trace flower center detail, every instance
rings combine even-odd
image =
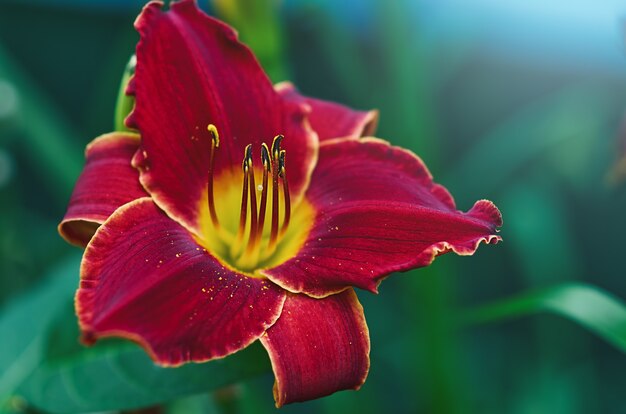
[[[292,206],[290,196],[285,163],[286,151],[280,147],[284,137],[280,134],[274,138],[271,149],[264,142],[260,148],[260,164],[256,169],[253,160],[253,149],[251,144],[245,148],[241,171],[228,171],[215,176],[214,166],[220,143],[218,130],[211,123],[207,128],[211,138],[207,191],[208,211],[203,220],[204,237],[199,241],[223,262],[238,271],[253,277],[261,277],[260,270],[277,266],[295,255],[303,244],[313,221],[314,209],[305,198],[296,206]]]

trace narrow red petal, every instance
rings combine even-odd
[[[303,295],[288,295],[280,319],[259,339],[269,353],[275,375],[274,395],[277,407],[293,402],[308,400],[328,395],[340,390],[360,388],[368,375],[370,346],[368,330],[362,308],[354,291],[350,289],[323,299],[316,299]]]
[[[204,14],[193,1],[185,0],[173,3],[168,11],[161,10],[162,4],[155,2],[148,4],[134,24],[142,37],[136,49],[137,65],[131,91],[136,97],[136,105],[126,124],[140,130],[142,137],[142,147],[134,161],[140,169],[142,182],[157,204],[172,217],[195,233],[200,233],[199,209],[206,205],[207,176],[211,140],[206,126],[213,123],[219,131],[220,143],[215,159],[215,175],[227,170],[239,171],[246,145],[251,144],[260,158],[260,146],[262,142],[270,143],[276,134],[285,135],[284,148],[288,153],[288,165],[290,184],[296,197],[302,195],[308,183],[317,156],[317,138],[306,122],[307,107],[284,99],[276,92],[251,51],[237,40],[235,30]]]
[[[283,82],[275,85],[275,88],[282,96],[295,102],[302,102],[308,104],[311,108],[311,112],[309,116],[309,121],[313,129],[318,135],[320,142],[330,139],[344,137],[356,138],[364,136],[370,136],[375,133],[378,122],[378,110],[363,111],[355,110],[343,105],[334,102],[317,99],[301,95],[291,83],[287,82]]]
[[[313,176],[307,198],[315,207],[318,213],[307,240],[297,256],[277,267],[263,272],[274,282],[293,292],[302,292],[315,297],[322,297],[342,290],[351,285],[375,292],[380,281],[393,271],[403,271],[429,265],[437,255],[450,251],[463,255],[473,254],[481,242],[495,243],[500,240],[496,228],[502,224],[500,212],[490,201],[479,201],[466,213],[456,210],[453,199],[444,187],[433,183],[430,174],[420,159],[410,152],[394,147],[380,140],[367,138],[360,140],[346,140],[328,141],[320,149],[320,160]]]
[[[117,132],[103,135],[97,138],[88,145],[86,151],[86,164],[76,184],[69,203],[68,209],[62,221],[59,225],[59,232],[68,242],[85,247],[98,227],[119,207],[128,202],[147,195],[140,184],[138,171],[131,166],[131,159],[139,145],[139,137],[134,134]]]
[[[80,287],[76,297],[77,312],[85,341],[90,342],[105,336],[121,336],[137,341],[146,349],[157,363],[164,365],[177,365],[191,361],[199,362],[226,356],[249,345],[274,323],[280,314],[285,298],[285,292],[270,282],[241,275],[225,267],[198,245],[188,231],[173,221],[148,198],[142,198],[120,208],[101,226],[88,246],[82,262]]]

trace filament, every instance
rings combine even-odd
[[[263,234],[265,220],[267,199],[268,191],[268,177],[271,170],[271,162],[267,145],[263,142],[261,149],[261,155],[263,168],[262,191],[259,209],[259,218],[258,225],[257,238],[256,243],[259,244]]]
[[[256,188],[254,172],[253,168],[252,159],[251,145],[246,146],[246,160],[248,164],[247,173],[249,177],[250,211],[251,218],[250,233],[247,247],[246,251],[249,252],[251,251],[257,238],[257,215],[256,192]]]
[[[249,166],[245,157],[242,165],[243,173],[243,181],[241,202],[240,217],[239,226],[237,236],[237,245],[242,239],[244,234],[247,216],[248,187],[248,174]]]
[[[208,205],[212,222],[216,229],[219,229],[219,223],[216,212],[214,198],[213,180],[214,172],[214,162],[216,149],[219,148],[219,134],[215,125],[210,124],[206,127],[211,136],[211,146],[209,162],[208,181]]]
[[[279,168],[278,164],[280,153],[280,144],[283,138],[283,135],[277,135],[274,139],[272,146],[272,161],[273,165],[272,174],[272,217],[270,237],[268,247],[271,251],[277,242],[278,230],[279,208],[278,182]]]
[[[283,149],[279,154],[279,176],[282,180],[283,186],[283,196],[285,212],[284,219],[280,234],[282,236],[286,232],[289,225],[290,219],[291,207],[290,202],[290,198],[288,184],[286,175],[285,160],[285,152]]]

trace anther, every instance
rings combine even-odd
[[[251,170],[253,166],[252,153],[252,145],[248,144],[245,149],[245,152],[243,164],[244,172],[247,171]]]
[[[269,149],[267,145],[268,144],[262,143],[261,148],[261,154],[262,164],[265,169],[269,171],[271,168],[271,162],[269,154]]]
[[[214,166],[215,152],[219,145],[219,134],[217,129],[214,124],[210,124],[206,127],[208,131],[211,136],[211,146],[209,163],[208,180],[208,203],[211,219],[214,226],[219,230],[219,223],[216,212],[214,198],[213,184]]]
[[[278,169],[279,177],[284,178],[285,178],[285,157],[286,151],[282,149],[279,153],[278,160]]]
[[[212,140],[212,145],[216,148],[218,148],[220,143],[219,138],[219,134],[217,129],[214,124],[210,124],[206,127],[211,136]]]
[[[281,150],[281,144],[284,138],[284,136],[279,134],[280,135],[275,136],[273,140],[272,147],[272,157],[274,161],[278,160],[279,155]]]

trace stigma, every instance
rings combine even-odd
[[[227,262],[237,269],[251,273],[264,263],[270,261],[288,230],[291,219],[291,204],[286,169],[286,152],[281,146],[284,136],[280,135],[275,136],[270,147],[265,143],[261,144],[257,157],[251,144],[245,147],[241,168],[241,184],[240,201],[237,206],[217,206],[214,193],[219,186],[214,185],[215,175],[215,160],[218,155],[219,143],[219,134],[215,125],[211,124],[206,128],[211,138],[208,177],[208,208],[214,232],[222,241],[225,246],[222,254]],[[231,224],[234,220],[219,221],[228,217],[218,217],[218,211],[225,216],[239,208],[236,230]],[[224,200],[224,197],[218,197],[218,202]]]

